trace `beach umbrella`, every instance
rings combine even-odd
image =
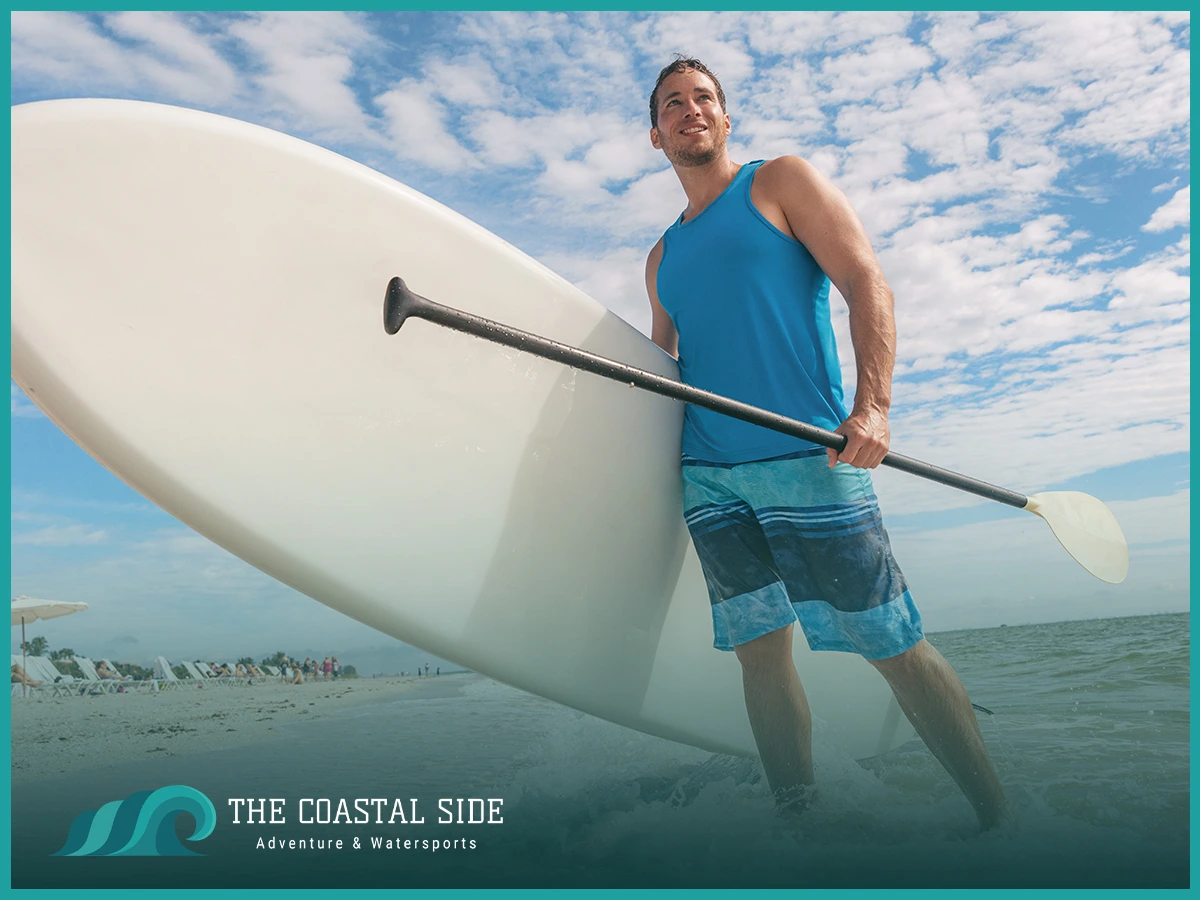
[[[36,599],[22,595],[12,599],[12,608],[11,625],[21,624],[22,630],[22,670],[25,671],[26,652],[25,625],[40,620],[45,620],[71,614],[88,608],[87,603]],[[23,685],[23,695],[27,695],[26,685]]]

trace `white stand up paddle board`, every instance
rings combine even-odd
[[[456,213],[373,170],[300,140],[228,118],[157,104],[111,100],[58,100],[12,109],[12,370],[15,381],[60,428],[118,477],[187,525],[273,577],[373,628],[510,685],[642,731],[716,751],[755,755],[736,657],[713,649],[708,596],[682,517],[679,461],[681,404],[416,320],[392,338],[382,328],[382,295],[394,275],[428,298],[675,378],[676,364],[633,327],[538,263]],[[811,652],[797,635],[796,661],[822,735],[861,759],[892,748],[913,735],[880,675],[856,655]]]

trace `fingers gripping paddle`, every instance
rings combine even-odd
[[[845,447],[847,437],[712,393],[533,334],[431,301],[409,290],[402,279],[395,277],[388,283],[384,307],[384,327],[387,334],[395,334],[409,316],[419,318],[633,386],[699,406],[840,451]],[[881,464],[1030,512],[1045,520],[1063,547],[1089,572],[1108,583],[1121,583],[1128,571],[1128,548],[1120,527],[1110,510],[1098,499],[1080,492],[1048,492],[1027,496],[912,458],[889,452]]]

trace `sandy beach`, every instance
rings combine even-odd
[[[341,709],[394,699],[412,692],[450,686],[460,679],[452,675],[439,678],[391,677],[312,681],[297,685],[282,684],[278,679],[226,686],[179,683],[175,688],[154,693],[143,689],[123,693],[61,697],[12,698],[12,782],[20,783],[145,759],[184,755],[262,742],[276,738],[278,728],[289,723],[317,720]]]

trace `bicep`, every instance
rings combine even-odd
[[[779,189],[782,208],[794,234],[805,246],[842,295],[849,301],[856,286],[864,282],[883,278],[882,271],[861,220],[844,194],[807,162],[793,158]]]

